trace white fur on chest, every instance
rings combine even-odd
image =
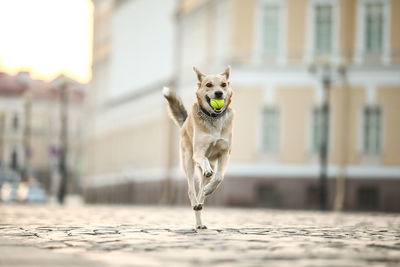
[[[230,135],[230,131],[225,131],[223,134],[223,129],[224,131],[225,127],[229,127],[230,121],[233,115],[229,112],[224,116],[216,120],[211,122],[207,121],[203,121],[203,123],[209,130],[210,131],[206,138],[209,144],[209,149],[213,148],[217,151],[224,150],[228,148],[229,147],[230,139],[229,141]]]
[[[219,140],[217,139],[223,138],[222,133],[223,130],[227,125],[230,121],[231,117],[231,113],[227,113],[226,115],[214,121],[207,121],[203,120],[203,123],[206,128],[210,131],[210,135],[214,138],[213,139]]]

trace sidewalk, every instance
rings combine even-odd
[[[203,213],[204,222],[210,229],[194,231],[194,216],[189,207],[97,206],[64,207],[33,205],[0,205],[0,266],[194,266],[325,266],[400,266],[400,214],[346,213],[341,214],[303,211],[285,211],[254,209],[206,208]]]

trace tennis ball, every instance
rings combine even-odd
[[[210,102],[211,106],[215,109],[219,109],[223,107],[224,105],[224,99],[211,99]]]

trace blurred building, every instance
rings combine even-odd
[[[84,90],[83,85],[62,75],[50,82],[32,79],[28,72],[21,72],[14,76],[0,72],[0,157],[2,169],[10,169],[19,174],[23,180],[32,177],[38,180],[48,192],[55,189],[51,187],[56,185],[58,179],[58,156],[60,140],[60,87],[62,83],[67,83],[69,95],[68,112],[69,117],[68,124],[69,146],[68,163],[70,171],[71,187],[75,191],[79,189],[80,183],[79,179],[83,154],[82,146],[83,128],[83,110]]]
[[[164,101],[161,96],[161,86],[171,84],[173,80],[175,23],[174,18],[177,2],[173,0],[159,1],[155,0],[143,1],[94,1],[94,26],[92,79],[86,99],[88,119],[85,152],[87,156],[85,165],[87,192],[86,196],[88,201],[112,201],[110,200],[129,202],[143,201],[149,196],[148,202],[156,202],[162,189],[160,182],[165,179],[167,172],[167,164],[169,157],[169,147],[167,135],[170,123],[165,110]],[[149,186],[150,193],[139,187],[133,193],[132,184],[153,181],[156,186]],[[108,195],[100,193],[97,200],[97,193],[102,187],[113,192]],[[124,197],[125,200],[116,200]],[[125,190],[125,193],[118,190]]]
[[[91,130],[87,141],[86,195],[87,201],[101,201],[153,203],[166,197],[177,203],[187,203],[186,182],[179,168],[178,155],[178,131],[167,118],[161,91],[162,85],[171,85],[183,98],[188,107],[193,103],[196,80],[191,67],[196,66],[205,73],[222,72],[228,64],[232,66],[231,84],[235,91],[233,102],[236,114],[232,155],[225,181],[216,194],[207,200],[210,204],[255,205],[272,207],[307,208],[317,207],[318,201],[319,153],[324,127],[322,104],[325,97],[329,96],[328,203],[331,208],[335,200],[337,176],[345,177],[344,209],[400,210],[400,113],[400,37],[397,33],[400,28],[400,1],[392,0],[250,0],[111,1],[95,1],[93,78],[88,105],[91,111]],[[311,67],[320,62],[329,67],[328,74],[331,84],[327,95],[318,73],[310,73]]]

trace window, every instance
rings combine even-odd
[[[16,113],[13,115],[12,124],[12,128],[15,132],[16,131],[19,129],[19,118],[18,113]]]
[[[277,109],[275,108],[266,108],[263,110],[262,119],[262,150],[265,152],[277,152],[278,150],[279,138],[279,113]]]
[[[381,111],[379,107],[365,107],[363,111],[363,130],[362,128],[363,134],[363,142],[362,144],[364,154],[374,155],[379,154],[381,150]]]
[[[329,110],[325,115],[322,107],[318,107],[313,109],[312,114],[312,137],[311,150],[314,152],[320,151],[323,139],[326,135],[326,132],[328,128],[328,122]]]
[[[331,53],[332,49],[332,36],[333,28],[332,11],[332,7],[329,5],[324,4],[324,5],[320,4],[315,6],[315,33],[314,31],[315,36],[314,40],[315,42],[314,46],[317,53]]]
[[[356,42],[356,49],[354,55],[354,61],[358,64],[368,63],[369,64],[378,64],[376,63],[390,64],[392,52],[391,49],[390,35],[391,29],[391,0],[357,0],[357,19]]]
[[[287,13],[286,0],[258,0],[255,10],[255,21],[254,44],[253,63],[261,65],[276,65],[274,64],[282,65],[286,64],[286,60],[287,42],[286,43],[287,35],[286,31],[287,29],[287,20],[286,22]]]
[[[12,150],[10,157],[10,167],[12,170],[17,171],[19,167],[18,154],[17,149],[15,146]]]
[[[279,33],[280,29],[279,24],[279,14],[280,10],[279,6],[269,5],[264,6],[263,21],[263,52],[266,54],[274,54],[278,53]]]
[[[306,20],[307,26],[307,34],[304,59],[307,62],[311,62],[317,60],[333,60],[337,57],[339,57],[340,27],[340,13],[341,5],[339,0],[309,0],[307,6],[307,16]]]
[[[378,53],[382,51],[383,41],[383,27],[384,23],[383,18],[383,3],[368,3],[365,7],[365,37],[364,41],[365,43],[365,51],[368,53]]]

